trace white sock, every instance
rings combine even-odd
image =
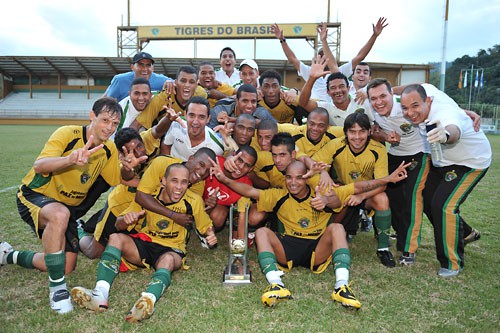
[[[275,283],[280,284],[278,285],[284,286],[283,281],[282,283],[281,277],[284,273],[283,271],[279,270],[275,271],[270,271],[267,273],[266,274],[266,278],[270,284]]]
[[[96,282],[96,284],[95,289],[101,291],[103,295],[107,300],[109,297],[110,284],[106,281],[102,280],[100,280]]]
[[[387,247],[383,248],[380,248],[376,250],[378,251],[389,251],[389,248]]]
[[[156,296],[154,294],[147,292],[142,292],[141,296],[142,294],[142,296],[146,296],[150,297],[153,301],[153,304],[157,303],[156,302]]]
[[[343,285],[347,285],[349,280],[349,270],[346,268],[337,268],[335,271],[336,280],[335,285],[335,289],[339,288]]]

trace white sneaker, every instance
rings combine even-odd
[[[7,263],[7,255],[12,252],[13,252],[13,248],[12,247],[9,243],[5,242],[0,242],[0,266],[6,265]]]
[[[70,313],[73,309],[69,292],[65,289],[61,289],[54,292],[50,292],[49,299],[50,297],[50,305],[52,309],[53,310],[60,314]]]
[[[71,292],[71,296],[73,299],[73,301],[81,307],[97,312],[101,312],[105,311],[108,307],[108,301],[103,295],[101,291],[97,289],[92,290],[81,287],[74,287]]]
[[[141,321],[150,317],[154,312],[154,301],[151,296],[143,292],[142,295],[136,302],[124,320],[134,323]]]

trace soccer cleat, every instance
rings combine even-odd
[[[458,270],[452,270],[445,268],[440,268],[440,269],[437,274],[441,277],[446,278],[457,276],[463,269],[464,268],[462,268]]]
[[[331,296],[334,301],[341,303],[342,306],[352,308],[358,309],[361,307],[361,303],[357,300],[349,285],[343,285],[342,286],[334,290]]]
[[[393,256],[391,252],[387,250],[382,250],[384,251],[377,251],[377,255],[383,265],[387,267],[391,268],[395,267],[395,262]]]
[[[125,319],[125,320],[129,322],[134,323],[147,319],[154,313],[154,300],[146,293],[142,293],[142,295],[136,302]]]
[[[480,239],[481,235],[480,231],[476,229],[472,229],[471,233],[464,238],[464,246],[472,242],[476,241]]]
[[[9,243],[5,242],[0,242],[0,266],[6,265],[7,263],[7,255],[12,252],[13,252],[13,248],[12,247]]]
[[[73,310],[73,306],[71,302],[70,294],[69,294],[68,290],[64,289],[61,289],[54,292],[50,292],[49,298],[50,302],[50,308],[60,314],[63,314],[71,312]]]
[[[415,253],[403,252],[401,256],[399,258],[399,263],[404,266],[409,266],[414,264],[415,262]]]
[[[97,312],[101,312],[105,311],[108,307],[108,301],[103,295],[101,291],[96,289],[92,290],[81,287],[74,287],[71,292],[72,300],[81,307]]]
[[[291,293],[287,288],[276,283],[272,283],[272,284],[267,286],[261,298],[263,304],[268,307],[273,307],[277,303],[283,300],[293,299]]]

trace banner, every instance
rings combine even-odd
[[[189,39],[226,39],[275,38],[274,34],[271,30],[271,24],[243,24],[241,25],[191,25],[169,26],[139,26],[137,37],[141,40],[156,40]],[[318,23],[301,23],[297,24],[278,24],[283,31],[286,38],[316,38]]]

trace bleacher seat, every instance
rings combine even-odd
[[[91,93],[89,100],[86,93],[76,93],[72,92],[62,93],[61,98],[58,98],[58,94],[54,92],[34,92],[31,99],[28,92],[14,92],[9,94],[6,98],[0,100],[0,118],[48,118],[71,119],[88,119],[89,113],[95,100],[101,97],[103,93]]]

